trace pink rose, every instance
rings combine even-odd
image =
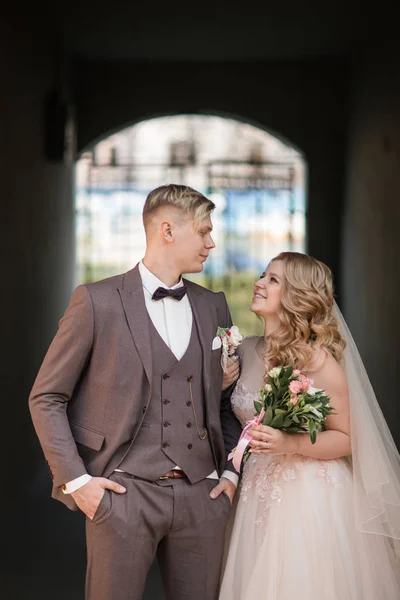
[[[290,400],[294,405],[298,402],[298,397],[299,396],[295,395],[291,397]]]
[[[301,391],[308,391],[309,388],[311,383],[309,378],[302,374],[299,377],[299,381],[301,384]]]
[[[296,368],[293,372],[293,375],[297,376],[301,375],[301,371],[297,369]]]
[[[292,380],[289,386],[290,391],[295,395],[299,394],[302,390],[302,382],[297,380],[294,380],[293,382]]]

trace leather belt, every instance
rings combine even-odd
[[[186,474],[183,471],[179,470],[171,470],[164,475],[158,478],[160,480],[172,479],[176,479],[187,478]]]

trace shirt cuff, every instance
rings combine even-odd
[[[229,479],[236,487],[238,486],[239,476],[231,471],[227,470],[225,470],[222,474],[221,478],[222,477]]]
[[[76,491],[82,487],[92,479],[92,476],[88,474],[85,474],[69,482],[62,486],[62,490],[64,494],[70,494]]]

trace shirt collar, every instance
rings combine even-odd
[[[140,261],[139,266],[139,270],[142,281],[143,287],[152,295],[158,287],[163,287],[169,289],[174,289],[183,286],[182,276],[178,283],[171,287],[168,286],[159,279],[144,265],[143,261]]]

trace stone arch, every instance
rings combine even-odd
[[[344,190],[344,157],[346,138],[345,121],[346,107],[345,100],[346,84],[341,63],[333,61],[325,63],[322,71],[320,61],[295,62],[287,61],[271,63],[165,63],[101,62],[81,61],[76,67],[75,90],[78,124],[78,151],[87,148],[99,139],[128,125],[152,117],[180,114],[219,114],[245,121],[289,141],[291,146],[300,150],[307,164],[307,246],[309,253],[326,262],[340,281],[341,247],[340,240]]]
[[[147,113],[135,116],[132,120],[114,126],[112,129],[106,130],[90,141],[86,146],[79,149],[77,158],[97,144],[107,138],[125,129],[146,121],[159,118],[178,116],[184,114],[192,114],[202,116],[216,116],[236,121],[245,124],[250,125],[269,134],[297,152],[302,155],[303,160],[306,162],[306,158],[303,149],[290,139],[284,134],[267,125],[261,123],[241,114],[236,114],[219,110],[199,110],[194,113],[190,113],[175,111],[151,113]]]

